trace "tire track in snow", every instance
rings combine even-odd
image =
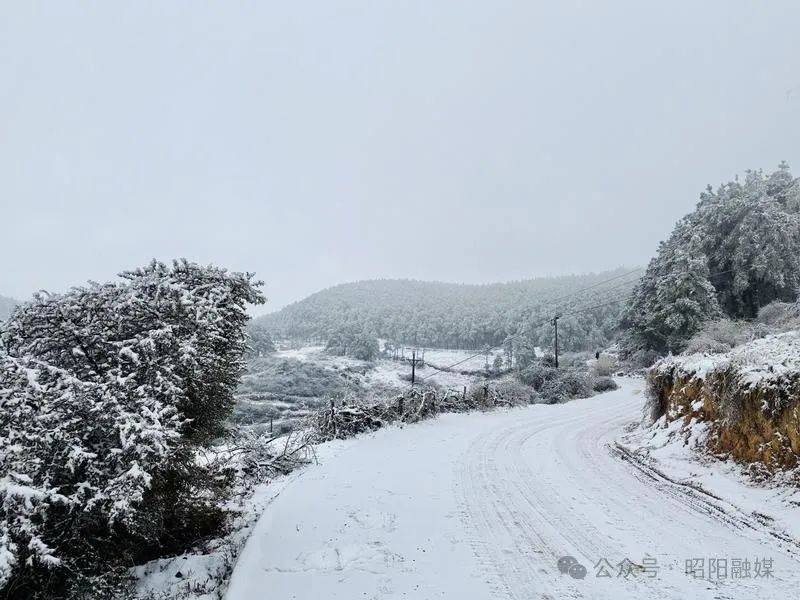
[[[762,531],[744,541],[741,536],[743,526],[758,530],[752,519],[743,524],[714,511],[687,505],[692,495],[681,494],[624,464],[612,453],[609,441],[621,432],[624,425],[636,417],[641,402],[626,383],[628,389],[595,398],[552,407],[538,407],[507,426],[489,429],[476,439],[461,458],[457,468],[457,496],[472,534],[474,552],[495,588],[509,598],[678,598],[687,596],[702,598],[750,598],[764,590],[756,583],[694,580],[678,571],[686,557],[694,557],[701,549],[713,556],[745,551],[754,557],[769,541],[784,541],[779,534]],[[610,581],[596,580],[591,569],[599,557],[635,557],[634,553],[657,555],[663,567],[673,569],[657,580],[643,577],[623,582],[627,587],[603,585]],[[571,554],[590,570],[586,580],[573,580],[560,574],[555,567],[559,556]],[[784,594],[796,591],[793,582],[777,577],[772,584]],[[786,544],[772,544],[774,550]]]
[[[482,540],[473,547],[481,562],[491,566],[489,576],[495,578],[497,587],[504,590],[509,598],[533,598],[540,590],[551,589],[556,578],[564,579],[555,566],[558,558],[566,554],[584,555],[579,549],[588,545],[596,549],[594,541],[581,534],[575,526],[546,512],[531,484],[536,479],[527,463],[519,459],[522,447],[538,434],[550,428],[567,425],[580,420],[582,416],[561,417],[541,411],[506,429],[495,428],[475,441],[460,461],[458,479],[460,501],[474,531],[473,537]],[[577,585],[561,582],[561,597],[584,597]],[[498,457],[517,457],[512,460],[498,460]]]

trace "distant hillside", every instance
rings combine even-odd
[[[617,328],[622,302],[628,295],[641,272],[630,274],[630,269],[618,269],[613,271],[586,275],[540,278],[504,283],[476,285],[406,280],[373,280],[342,284],[320,291],[279,311],[257,319],[255,324],[268,330],[276,337],[327,340],[334,333],[344,329],[368,332],[396,343],[451,348],[477,348],[487,345],[500,345],[507,336],[525,329],[527,342],[538,345],[551,345],[553,329],[549,322],[556,310],[566,313],[559,325],[560,342],[566,350],[592,349],[608,343]],[[576,296],[577,291],[594,286]],[[577,310],[582,312],[572,315],[566,314]]]
[[[18,302],[11,298],[0,295],[0,321],[7,319],[11,311],[18,303]]]

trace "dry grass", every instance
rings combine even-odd
[[[693,419],[710,423],[709,449],[714,453],[723,454],[743,463],[760,463],[771,471],[797,467],[800,457],[800,390],[796,381],[780,386],[762,388],[743,385],[735,366],[707,374],[704,379],[667,370],[652,370],[648,376],[648,386],[650,418],[654,420],[664,415],[670,421],[680,418],[687,424]]]

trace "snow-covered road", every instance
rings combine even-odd
[[[320,461],[290,483],[261,517],[235,568],[226,600],[403,598],[426,599],[553,598],[800,598],[800,549],[764,518],[738,512],[731,503],[664,476],[650,464],[640,464],[614,442],[640,418],[642,382],[629,379],[615,392],[562,405],[529,407],[485,414],[444,415],[434,420],[325,446]],[[570,555],[587,570],[583,579],[579,567],[564,575],[558,568],[559,558]],[[696,560],[697,577],[685,574],[686,560]]]

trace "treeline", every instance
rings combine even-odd
[[[509,336],[519,335],[523,342],[532,346],[550,346],[553,340],[553,329],[550,321],[557,311],[565,314],[559,323],[560,345],[567,351],[591,350],[607,345],[618,331],[622,305],[641,274],[622,269],[594,274],[541,278],[505,283],[478,285],[402,280],[374,280],[343,284],[318,292],[277,312],[257,319],[253,325],[271,333],[274,338],[315,339],[325,342],[343,334],[363,333],[399,344],[446,348],[477,349],[486,346],[501,346]]]

